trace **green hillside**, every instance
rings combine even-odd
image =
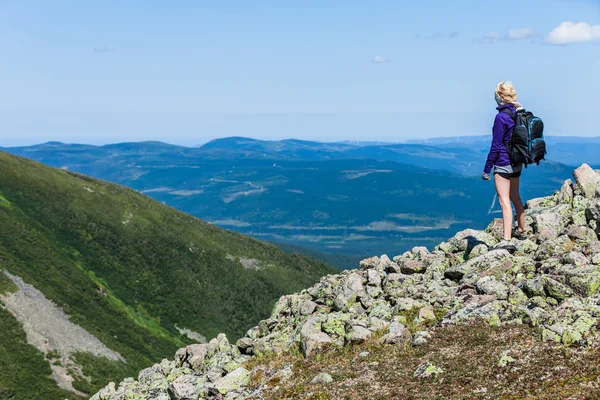
[[[80,391],[92,393],[110,380],[118,380],[161,359],[192,340],[180,334],[176,327],[189,329],[210,338],[223,331],[234,338],[242,336],[249,327],[268,315],[274,303],[282,294],[297,291],[317,281],[319,277],[334,271],[331,267],[311,259],[282,252],[276,247],[233,232],[226,231],[159,203],[133,190],[0,152],[0,269],[19,277],[36,288],[65,311],[71,322],[79,325],[126,359],[126,363],[80,354],[75,357],[91,381],[77,378],[73,386]],[[0,308],[0,398],[27,399],[46,392],[45,399],[69,397],[53,386],[41,353],[24,342],[24,335],[13,316]],[[15,291],[12,283],[0,272],[0,293]],[[14,364],[14,360],[24,360],[16,372],[10,373],[3,366]],[[23,382],[36,376],[40,379],[25,391]]]

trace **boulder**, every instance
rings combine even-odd
[[[594,198],[597,190],[600,186],[600,174],[593,170],[588,164],[583,164],[572,173],[575,179],[577,188],[585,197],[590,198]]]
[[[193,376],[183,375],[174,380],[169,387],[169,394],[173,400],[193,400],[197,399],[199,394],[194,382]]]
[[[398,263],[399,264],[401,273],[405,274],[424,273],[427,268],[422,261],[414,260],[403,260]]]
[[[314,314],[307,319],[303,324],[300,330],[300,339],[301,347],[305,355],[308,356],[312,354],[316,350],[327,344],[331,344],[333,342],[330,336],[325,333],[321,330],[322,323],[327,320],[327,316],[322,314]]]
[[[497,299],[504,300],[508,299],[509,290],[506,284],[497,280],[494,276],[484,276],[478,280],[476,284],[478,292],[482,294],[494,295]]]
[[[317,375],[311,380],[311,384],[314,384],[325,385],[330,383],[333,382],[333,378],[329,374],[325,373],[321,373]]]
[[[404,342],[410,338],[410,333],[404,324],[399,322],[398,318],[394,318],[396,319],[390,323],[387,333],[382,337],[381,342],[388,344],[396,344]]]
[[[591,221],[600,221],[600,199],[595,199],[589,206],[585,211],[585,215],[588,222]]]
[[[572,203],[574,194],[573,189],[573,183],[571,179],[565,180],[558,194],[557,199],[560,204],[570,204]]]
[[[222,394],[226,394],[232,391],[237,390],[247,385],[250,379],[250,372],[244,368],[240,367],[231,372],[222,378],[214,382],[214,387]]]
[[[444,276],[448,279],[455,281],[460,281],[466,274],[477,273],[489,268],[503,264],[505,261],[510,260],[511,256],[507,250],[499,249],[500,250],[495,250],[469,260],[467,262],[451,267],[445,271]]]
[[[425,379],[436,376],[444,372],[443,370],[429,362],[427,362],[418,366],[413,376],[416,378]]]

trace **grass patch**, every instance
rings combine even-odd
[[[14,293],[18,291],[18,288],[12,281],[3,271],[4,270],[0,270],[0,293],[1,295],[5,295],[10,293]]]

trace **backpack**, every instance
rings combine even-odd
[[[510,138],[504,143],[508,150],[511,162],[511,164],[517,164],[521,163],[526,166],[534,163],[539,166],[540,161],[545,160],[545,155],[547,154],[543,131],[544,129],[544,124],[541,118],[535,116],[532,112],[521,109],[514,113],[509,108],[505,108],[500,111],[509,114],[515,123],[514,129]]]

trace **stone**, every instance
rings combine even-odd
[[[424,260],[430,253],[428,249],[426,247],[422,246],[417,246],[412,248],[411,252],[415,257],[418,260]]]
[[[381,342],[388,344],[396,344],[404,342],[410,338],[410,333],[407,329],[405,325],[401,323],[396,319],[390,323],[387,333],[382,337]]]
[[[558,236],[562,229],[564,225],[561,215],[555,212],[551,212],[547,212],[541,213],[534,216],[534,230],[538,233],[544,231],[549,232],[549,238],[552,238]]]
[[[423,307],[419,309],[418,313],[415,319],[415,323],[418,324],[424,324],[431,321],[435,321],[437,318],[435,314],[434,309],[432,306],[426,306],[428,307]]]
[[[316,350],[327,344],[331,344],[332,340],[330,336],[321,331],[321,325],[327,318],[327,316],[322,314],[315,314],[311,316],[304,322],[300,331],[300,341],[303,352],[307,356],[311,355]]]
[[[448,241],[452,253],[463,252],[463,251],[469,253],[476,245],[483,244],[489,247],[494,245],[498,242],[492,235],[484,231],[480,231],[471,229],[467,229],[457,233],[457,234]]]
[[[333,382],[333,378],[329,374],[325,373],[321,373],[317,375],[311,380],[311,384],[314,384],[325,385],[330,383]]]
[[[392,310],[391,305],[387,301],[379,300],[374,303],[369,312],[369,316],[374,317],[381,319],[389,320],[391,318]]]
[[[586,244],[591,243],[598,240],[598,236],[594,230],[586,226],[570,226],[567,232],[567,235],[570,239],[575,241],[577,243],[585,245]]]
[[[195,344],[185,347],[185,358],[184,360],[192,369],[197,370],[201,368],[208,353],[208,346],[205,344]]]
[[[369,286],[374,286],[378,287],[381,286],[382,280],[382,275],[379,271],[372,269],[368,270],[367,271],[367,281]]]
[[[426,271],[427,267],[425,265],[422,261],[414,260],[404,260],[399,263],[401,273],[406,274],[422,273]]]
[[[416,378],[426,379],[432,377],[434,377],[444,372],[443,370],[429,362],[427,362],[418,366],[413,376]]]
[[[309,300],[305,300],[301,305],[299,310],[301,315],[308,315],[313,314],[317,307],[317,304],[314,302]]]
[[[564,300],[569,297],[573,296],[572,290],[567,286],[545,275],[542,280],[546,294],[550,297],[560,301]]]
[[[565,181],[564,182],[558,194],[558,195],[557,199],[560,204],[571,204],[573,200],[574,193],[573,192],[573,183],[571,179],[569,179]]]
[[[503,352],[498,362],[498,366],[501,368],[503,368],[510,364],[514,363],[517,361],[515,359],[508,355],[509,354],[509,350],[507,350]]]
[[[227,393],[241,388],[242,387],[247,385],[250,379],[250,372],[244,368],[241,367],[231,372],[222,378],[214,382],[214,387],[222,394],[227,394]]]
[[[487,294],[496,296],[496,298],[503,300],[508,299],[508,293],[509,291],[507,285],[502,282],[496,280],[495,276],[484,276],[478,280],[476,284],[478,292],[482,294]]]
[[[545,203],[546,204],[551,200],[550,197],[539,197],[541,198],[536,198],[528,200],[526,203],[526,208],[529,210],[543,207]]]
[[[573,172],[577,187],[585,197],[590,198],[594,198],[597,190],[600,185],[600,174],[593,170],[588,164],[583,164]]]
[[[581,296],[589,297],[598,294],[600,287],[600,267],[592,265],[584,265],[580,266],[568,265],[560,268],[557,273],[565,277],[565,284],[570,287],[574,291]]]
[[[252,339],[245,337],[244,338],[240,338],[236,343],[236,345],[242,354],[246,354],[249,353],[252,348],[254,344]]]
[[[465,274],[473,273],[497,266],[512,258],[508,250],[500,249],[498,250],[494,250],[475,258],[471,259],[466,262],[450,268],[445,271],[444,276],[448,279],[455,281],[460,281]]]
[[[373,333],[372,331],[364,327],[356,325],[357,326],[352,326],[349,333],[347,337],[349,342],[354,343],[359,343],[363,342],[370,337]]]
[[[562,260],[563,264],[568,264],[579,267],[580,266],[584,265],[588,265],[590,263],[588,259],[581,253],[573,251],[570,252],[563,255]]]
[[[600,221],[600,199],[595,199],[592,203],[585,211],[585,215],[586,219],[588,222],[593,221]]]
[[[181,376],[171,383],[168,390],[173,400],[194,400],[198,398],[198,392],[194,384],[187,379],[190,377],[183,375],[185,376]]]
[[[431,334],[427,331],[419,331],[414,334],[414,335],[411,342],[413,346],[420,346],[425,344],[432,338]]]

